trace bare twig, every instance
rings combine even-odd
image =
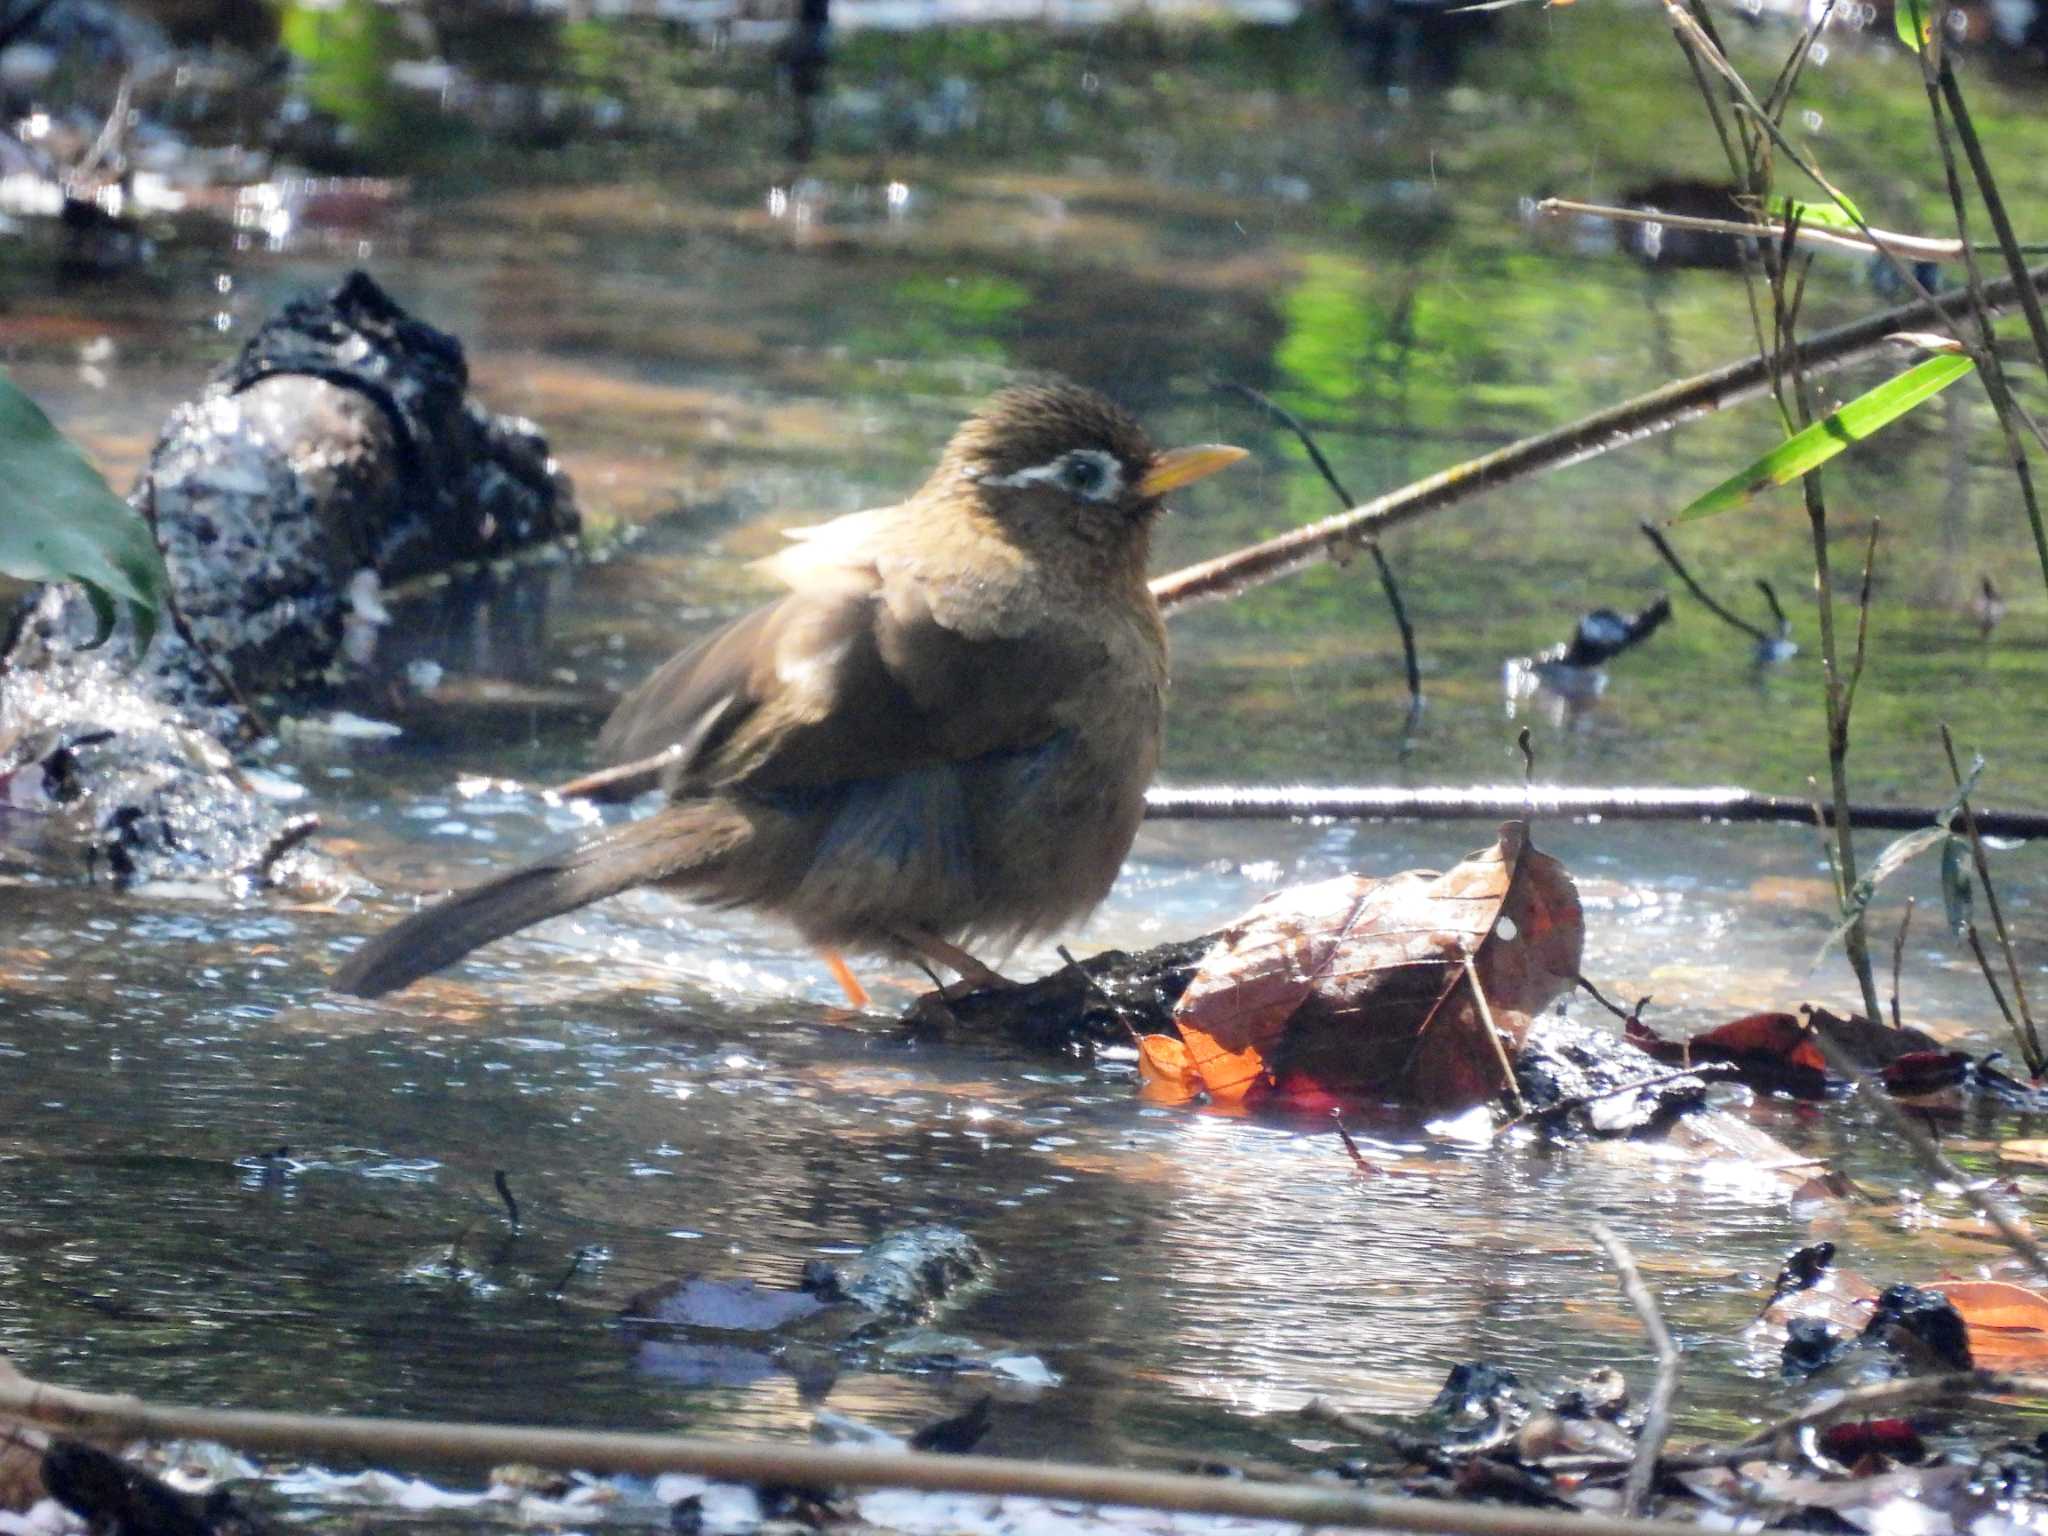
[[[1156,578],[1151,587],[1162,607],[1228,597],[1326,558],[1333,547],[1381,534],[1436,510],[1531,474],[1576,463],[1750,398],[1767,389],[1772,365],[1761,357],[1750,357],[1704,374],[1679,380],[1558,429],[1518,441],[1301,528]],[[1843,367],[1883,350],[1894,332],[1927,328],[1966,310],[1963,295],[1944,295],[1899,307],[1812,337],[1793,351],[1809,376]],[[1986,285],[1986,301],[1995,308],[2011,305],[2017,286],[2009,280]],[[2029,273],[2031,287],[2048,286],[2048,265]]]
[[[1881,1083],[1841,1049],[1825,1030],[1815,1030],[1810,1037],[1836,1073],[1854,1082],[1865,1098],[1876,1105],[1880,1113],[1904,1139],[1926,1173],[1936,1182],[1954,1185],[1974,1210],[1996,1229],[2004,1243],[2042,1278],[2048,1280],[2048,1259],[2026,1224],[1989,1193],[1983,1181],[1973,1180],[1945,1155],[1923,1127],[1914,1120]]]
[[[1864,672],[1866,658],[1874,558],[1881,527],[1881,519],[1873,515],[1871,522],[1858,592],[1858,618],[1855,645],[1842,705],[1845,716],[1852,710],[1856,691]]]
[[[1463,968],[1487,1037],[1503,1073],[1506,1094],[1519,1117],[1527,1114],[1528,1107],[1521,1094],[1512,1064],[1507,1055],[1471,953],[1467,951],[1463,957]]]
[[[19,1379],[0,1383],[0,1413],[84,1435],[163,1440],[204,1439],[248,1451],[390,1463],[431,1463],[486,1467],[515,1463],[559,1469],[650,1475],[677,1470],[736,1482],[967,1492],[1272,1519],[1295,1524],[1462,1536],[1698,1536],[1698,1526],[1680,1521],[1618,1519],[1585,1513],[1367,1495],[1325,1483],[1268,1483],[970,1455],[888,1451],[867,1447],[728,1441],[674,1435],[201,1409],[77,1391]]]
[[[1739,1071],[1735,1064],[1727,1062],[1702,1062],[1694,1065],[1572,1096],[1516,1116],[1496,1127],[1492,1138],[1497,1139],[1516,1126],[1530,1120],[1550,1122],[1594,1103],[1692,1078],[1707,1077]],[[1777,1167],[1825,1166],[1825,1158],[1807,1158],[1771,1166]]]
[[[1619,1275],[1622,1291],[1638,1315],[1656,1355],[1657,1371],[1634,1458],[1625,1486],[1623,1513],[1630,1518],[1639,1515],[1656,1474],[1657,1463],[1670,1429],[1671,1407],[1678,1384],[1681,1356],[1626,1244],[1603,1223],[1595,1222],[1590,1229]]]
[[[1776,637],[1736,615],[1709,595],[1688,570],[1662,532],[1650,522],[1646,520],[1639,523],[1639,529],[1652,543],[1660,555],[1698,601],[1719,619],[1761,643],[1768,643]]]
[[[1955,75],[1950,58],[1944,53],[1937,66],[1940,87],[1994,230],[2009,266],[2016,272],[2026,269],[2023,254]],[[2048,367],[2048,317],[2044,315],[2038,296],[2030,291],[2021,294],[2021,306],[2044,367]]]
[[[1738,786],[1593,788],[1497,784],[1472,786],[1155,786],[1147,795],[1147,816],[1153,819],[1205,820],[1323,818],[1439,821],[1593,817],[1626,821],[1716,820],[1729,822],[1834,825],[1834,809],[1798,796],[1762,794]],[[1846,811],[1852,829],[1915,830],[1936,824],[1940,807],[1850,804]],[[1973,812],[1984,835],[2014,838],[2048,838],[2048,812],[1986,810]]]
[[[2048,581],[2048,536],[2027,455],[2019,436],[2018,419],[2024,415],[2006,380],[1990,317],[1983,302],[1984,282],[1969,239],[1969,214],[1942,105],[1942,92],[1937,64],[1925,47],[1919,49],[1924,87],[1959,238],[1968,296],[1981,350],[1980,377],[1993,406],[2031,530],[2044,581]]]
[[[1786,223],[1774,220],[1754,222],[1667,213],[1653,208],[1634,208],[1586,203],[1553,197],[1538,201],[1533,211],[1543,216],[1580,215],[1623,223],[1655,224],[1672,229],[1759,239],[1782,240]],[[1859,233],[1802,225],[1795,236],[1800,244],[1868,255],[1884,246],[1910,261],[1961,262],[1966,257],[1961,241],[1950,238],[1917,236],[1873,228],[1869,239]],[[2036,246],[2023,248],[2033,255],[2047,248]]]
[[[1419,714],[1424,700],[1414,630],[1393,572],[1377,539],[1363,538],[1358,540],[1371,557],[1402,642],[1405,674],[1411,702],[1410,711],[1411,722]],[[1242,384],[1228,381],[1222,386],[1264,410],[1295,435],[1344,509],[1356,503],[1304,423],[1299,418],[1262,393]]]
[[[665,768],[680,755],[680,746],[671,745],[650,756],[585,774],[554,788],[551,793],[563,799],[585,798],[603,800],[628,800],[657,786]]]
[[[1974,921],[1964,919],[1964,938],[1979,966],[1980,972],[2002,1016],[2009,1027],[2018,1030],[2018,1020],[2001,987]]]
[[[511,1190],[506,1172],[500,1169],[494,1171],[493,1180],[494,1186],[506,1209],[510,1228],[516,1234],[521,1226],[519,1206]]]
[[[1725,1448],[1722,1455],[1754,1455],[1791,1435],[1842,1419],[1866,1416],[1877,1410],[1888,1410],[1920,1403],[1986,1398],[2048,1398],[2048,1376],[1979,1369],[1931,1376],[1909,1377],[1830,1393],[1754,1434],[1743,1446]]]
[[[1910,925],[1915,908],[1915,897],[1908,896],[1893,945],[1892,987],[1890,1001],[1891,1016],[1894,1029],[1903,1029],[1900,1004],[1903,954]]]
[[[2029,1007],[2017,959],[1990,874],[1980,826],[1966,794],[1961,794],[1958,809],[1971,847],[1975,868],[2007,967],[2021,1028],[2019,1043],[2031,1074],[2038,1079],[2048,1065]],[[1964,783],[1949,729],[1944,721],[1939,727],[1940,738],[1959,793]]]
[[[1646,995],[1639,999],[1632,1009],[1624,1010],[1607,998],[1594,983],[1582,974],[1575,978],[1576,985],[1588,993],[1598,1005],[1625,1023],[1640,1022],[1641,1011],[1651,1002],[1650,996]]]

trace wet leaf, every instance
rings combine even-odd
[[[1741,1080],[1764,1091],[1817,1100],[1826,1097],[1826,1060],[1812,1038],[1812,1028],[1798,1014],[1766,1012],[1746,1016],[1680,1042],[1666,1041],[1636,1019],[1629,1022],[1625,1037],[1658,1060],[1680,1065],[1719,1061],[1734,1066]]]
[[[1970,1058],[1962,1051],[1910,1051],[1882,1067],[1881,1079],[1888,1090],[1896,1096],[1920,1096],[1958,1087],[1966,1076]]]
[[[1824,464],[1849,446],[1870,436],[1971,371],[1975,364],[1966,356],[1944,355],[1929,358],[1845,405],[1792,436],[1740,472],[1694,500],[1669,520],[1673,524],[1696,520],[1742,506],[1764,491],[1790,483]]]
[[[1941,863],[1941,878],[1946,918],[1954,935],[1960,938],[1966,935],[1972,920],[1973,887],[1970,867],[1965,858],[1965,849],[1961,840],[1952,838],[1944,848]]]
[[[1962,1317],[1967,1327],[1972,1358],[1978,1366],[1993,1369],[2035,1368],[2048,1360],[2048,1295],[2022,1286],[2000,1281],[1939,1281],[1924,1287],[1945,1297]]]
[[[1856,1065],[1879,1070],[1912,1055],[1943,1052],[1941,1041],[1913,1027],[1896,1027],[1871,1020],[1861,1015],[1839,1016],[1824,1008],[1808,1006],[1801,1009],[1808,1026],[1823,1035]]]
[[[1199,1096],[1203,1089],[1203,1078],[1194,1068],[1184,1043],[1177,1037],[1158,1034],[1142,1035],[1137,1042],[1144,1097],[1153,1102],[1168,1104],[1186,1103]]]
[[[1474,854],[1446,873],[1409,872],[1380,879],[1350,876],[1282,891],[1262,902],[1220,936],[1181,998],[1174,1020],[1193,1070],[1217,1102],[1271,1102],[1282,1096],[1317,1106],[1370,1094],[1437,1111],[1485,1103],[1504,1087],[1501,1061],[1467,979],[1464,958],[1469,952],[1506,1050],[1516,1050],[1533,1014],[1573,985],[1584,933],[1576,891],[1560,863],[1528,847],[1525,826],[1509,822],[1496,846]]]
[[[103,478],[25,393],[0,374],[0,572],[27,581],[77,581],[85,587],[99,621],[93,644],[102,642],[114,624],[115,603],[127,604],[135,625],[138,650],[149,642],[167,579],[154,538],[138,513],[110,490]]]
[[[1844,921],[1825,938],[1808,969],[1817,969],[1833,946],[1844,939],[1852,927],[1864,916],[1879,886],[1919,855],[1952,838],[1945,826],[1929,826],[1906,834],[1894,840],[1883,849],[1868,871],[1855,885],[1844,908]]]

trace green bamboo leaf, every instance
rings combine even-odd
[[[1959,938],[1965,935],[1972,918],[1973,882],[1969,863],[1969,844],[1960,837],[1951,836],[1943,850],[1941,869],[1945,913],[1952,932]]]
[[[1791,222],[1795,217],[1802,227],[1815,227],[1851,233],[1860,233],[1857,220],[1863,217],[1859,207],[1845,199],[1840,203],[1833,201],[1810,201],[1781,196],[1771,199],[1770,210],[1779,222]]]
[[[1763,491],[1786,484],[1814,470],[1853,443],[1865,439],[1969,372],[1975,365],[1969,357],[1951,354],[1929,358],[1850,402],[1786,440],[1739,473],[1693,501],[1669,520],[1673,524],[1699,519],[1743,505]]]
[[[1894,22],[1897,35],[1906,46],[1917,53],[1925,48],[1931,39],[1933,12],[1932,0],[1895,0]]]
[[[126,604],[135,624],[138,649],[148,646],[168,579],[154,537],[139,514],[112,491],[76,447],[57,430],[34,401],[0,373],[0,573],[30,581],[77,581],[84,585],[99,622],[93,645],[104,640],[115,619],[115,603]]]

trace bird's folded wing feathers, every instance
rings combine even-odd
[[[671,788],[791,788],[869,778],[1041,744],[1061,729],[1055,708],[1077,671],[1102,662],[1055,630],[1019,638],[971,638],[941,622],[914,587],[896,581],[885,596],[872,572],[864,589],[844,580],[809,587],[728,625],[676,655],[619,706],[600,738],[599,750],[614,761],[631,761],[679,748],[666,777]]]

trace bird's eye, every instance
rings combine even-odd
[[[1113,471],[1100,454],[1089,452],[1077,452],[1068,455],[1062,462],[1059,474],[1061,484],[1072,493],[1091,500],[1101,498],[1112,483]]]

